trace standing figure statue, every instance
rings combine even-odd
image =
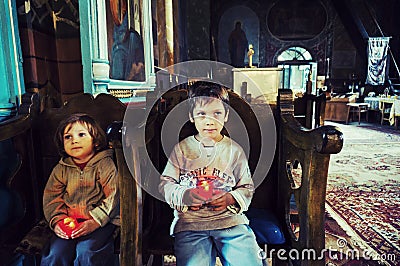
[[[253,45],[251,44],[249,44],[249,47],[247,55],[248,55],[248,66],[251,68],[255,66],[252,66],[252,58],[255,52],[254,53]]]
[[[235,25],[235,29],[230,33],[228,41],[229,47],[229,52],[231,61],[231,65],[235,67],[244,67],[244,60],[246,53],[248,49],[248,41],[245,32],[241,29],[242,23],[238,20]]]

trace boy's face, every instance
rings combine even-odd
[[[87,129],[83,124],[79,123],[74,123],[74,124],[67,126],[64,131],[64,135],[63,139],[65,152],[73,158],[76,163],[84,163],[88,161],[95,153],[93,143],[93,139]]]
[[[225,111],[224,105],[222,101],[218,99],[207,97],[202,98],[204,99],[197,100],[192,114],[189,115],[191,122],[194,122],[195,126],[199,133],[199,140],[205,140],[209,139],[215,142],[220,141],[222,138],[221,132],[223,128],[225,122],[227,122],[229,112]]]

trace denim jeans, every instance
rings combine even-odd
[[[76,239],[64,239],[60,238],[55,235],[51,238],[50,243],[44,251],[42,255],[41,265],[46,266],[53,265],[51,266],[89,265],[87,266],[93,265],[98,266],[102,265],[106,266],[113,265],[115,260],[114,247],[114,240],[112,236],[115,229],[115,225],[109,223],[103,227],[99,228],[90,234]]]
[[[175,253],[177,261],[177,266],[215,266],[216,256],[218,256],[224,266],[241,266],[245,265],[252,266],[259,266],[263,265],[260,255],[261,250],[256,242],[255,235],[249,226],[243,224],[229,228],[216,230],[196,231],[185,231],[175,234]]]

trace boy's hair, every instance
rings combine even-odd
[[[226,112],[228,110],[229,100],[228,90],[224,87],[218,84],[213,83],[206,81],[197,81],[190,87],[188,95],[189,99],[189,113],[193,116],[193,111],[197,103],[206,104],[212,100],[211,98],[220,99],[224,104],[224,108]]]
[[[55,142],[57,146],[59,152],[62,157],[68,157],[69,155],[65,152],[64,145],[64,132],[66,128],[78,123],[86,127],[89,133],[93,139],[93,143],[95,151],[96,152],[103,150],[107,147],[107,143],[106,136],[103,130],[97,122],[92,117],[87,114],[81,113],[76,113],[61,121],[57,129],[55,136]]]

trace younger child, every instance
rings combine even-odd
[[[112,265],[115,258],[112,233],[119,221],[119,192],[117,187],[116,168],[112,158],[112,151],[106,149],[107,145],[105,133],[94,119],[86,114],[74,114],[60,123],[56,133],[55,140],[62,157],[60,161],[54,168],[45,187],[43,201],[44,215],[55,235],[50,239],[50,244],[43,254],[41,265]]]
[[[250,265],[254,266],[262,265],[261,259],[258,255],[260,250],[256,242],[254,233],[248,225],[249,221],[242,212],[247,210],[254,192],[254,187],[246,157],[242,148],[230,138],[221,134],[224,124],[228,120],[229,110],[227,105],[229,102],[227,90],[221,86],[208,82],[196,82],[189,92],[189,101],[190,105],[189,118],[196,128],[198,133],[183,140],[175,146],[170,156],[161,178],[160,191],[165,198],[167,203],[174,209],[174,220],[171,226],[171,233],[175,238],[175,253],[178,266],[215,265],[216,256],[218,255],[223,265]]]

